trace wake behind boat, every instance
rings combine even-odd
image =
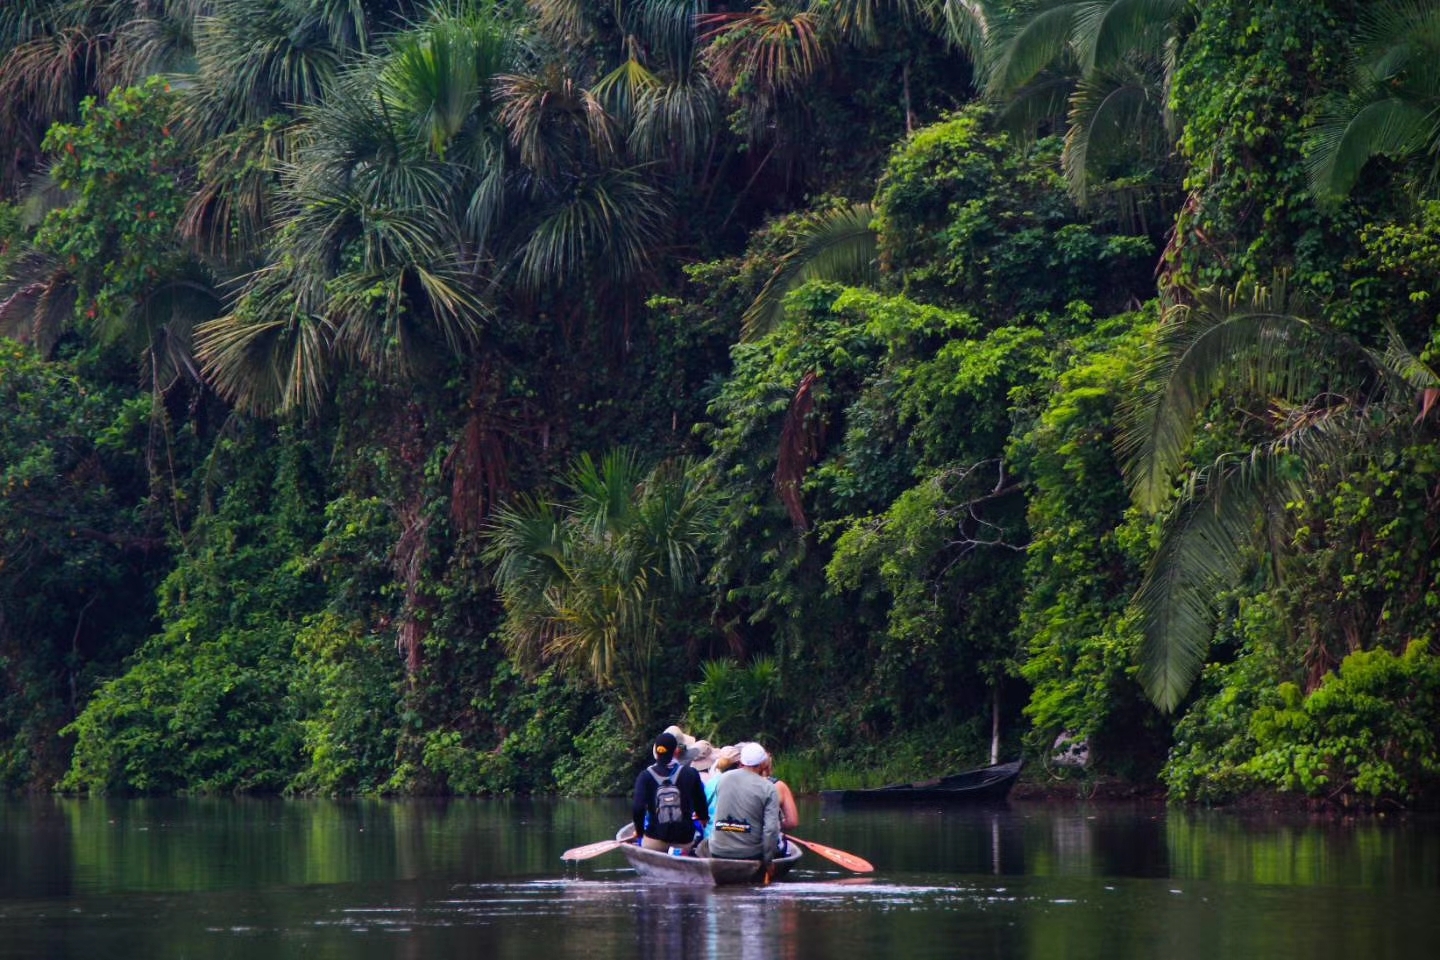
[[[849,806],[888,805],[914,805],[991,804],[1005,802],[1022,768],[1023,761],[1018,760],[1007,763],[989,766],[936,779],[867,789],[821,791],[821,801]]]
[[[619,848],[631,865],[642,878],[676,884],[699,886],[713,886],[758,883],[764,880],[761,861],[673,855],[666,852],[647,849],[634,844],[634,824],[627,823],[617,833],[615,839],[621,844]],[[802,856],[799,844],[791,843],[787,854],[775,860],[773,878],[778,879],[786,874]]]

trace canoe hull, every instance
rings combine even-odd
[[[981,805],[1005,803],[1022,767],[1022,761],[1015,761],[927,781],[868,789],[821,791],[822,801],[847,806],[900,806]]]
[[[642,878],[676,885],[705,886],[739,885],[764,882],[760,861],[670,855],[665,852],[651,850],[626,842],[620,849],[630,864]],[[774,861],[774,879],[782,878],[801,857],[802,852],[797,845],[791,843],[791,853]],[[616,833],[616,839],[623,842],[634,838],[633,825],[627,824]]]

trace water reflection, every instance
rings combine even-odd
[[[1440,940],[1440,915],[1432,907],[1440,881],[1440,823],[1420,818],[1337,823],[1138,808],[1020,805],[988,810],[830,813],[802,802],[807,838],[864,855],[878,866],[875,875],[861,878],[809,853],[787,880],[765,887],[677,890],[639,880],[617,852],[568,868],[557,859],[562,849],[611,835],[625,816],[625,800],[414,803],[295,801],[101,801],[48,799],[0,804],[0,957],[232,957],[238,960],[445,957],[613,960],[644,958],[805,960],[861,954],[937,960],[956,956],[1027,960],[1060,956],[1120,960],[1167,956],[1181,960],[1248,955],[1311,960],[1428,955]]]
[[[651,886],[635,891],[635,955],[643,960],[669,960],[680,957],[701,958],[708,960],[794,960],[796,954],[793,948],[796,919],[793,906],[788,910],[783,901],[776,905],[754,896],[717,896],[715,891],[678,889]],[[784,950],[787,929],[792,950]]]

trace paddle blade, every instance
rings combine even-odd
[[[873,872],[874,868],[870,862],[860,857],[842,850],[812,841],[804,840],[789,834],[785,834],[788,839],[795,842],[821,856],[857,873],[866,873]]]
[[[569,849],[563,852],[561,856],[561,860],[586,860],[619,848],[624,844],[618,840],[604,840]]]

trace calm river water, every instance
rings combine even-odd
[[[53,958],[517,958],[647,958],[795,960],[836,957],[1104,958],[1261,958],[1416,958],[1440,956],[1440,820],[1406,817],[1338,823],[1142,808],[1013,804],[998,810],[849,813],[802,800],[803,837],[861,854],[877,866],[862,879],[808,853],[788,880],[762,888],[678,891],[638,881],[617,852],[577,865],[561,865],[562,849],[610,836],[626,815],[624,800],[564,801],[346,802],[266,800],[118,801],[48,799],[0,803],[0,957]]]

